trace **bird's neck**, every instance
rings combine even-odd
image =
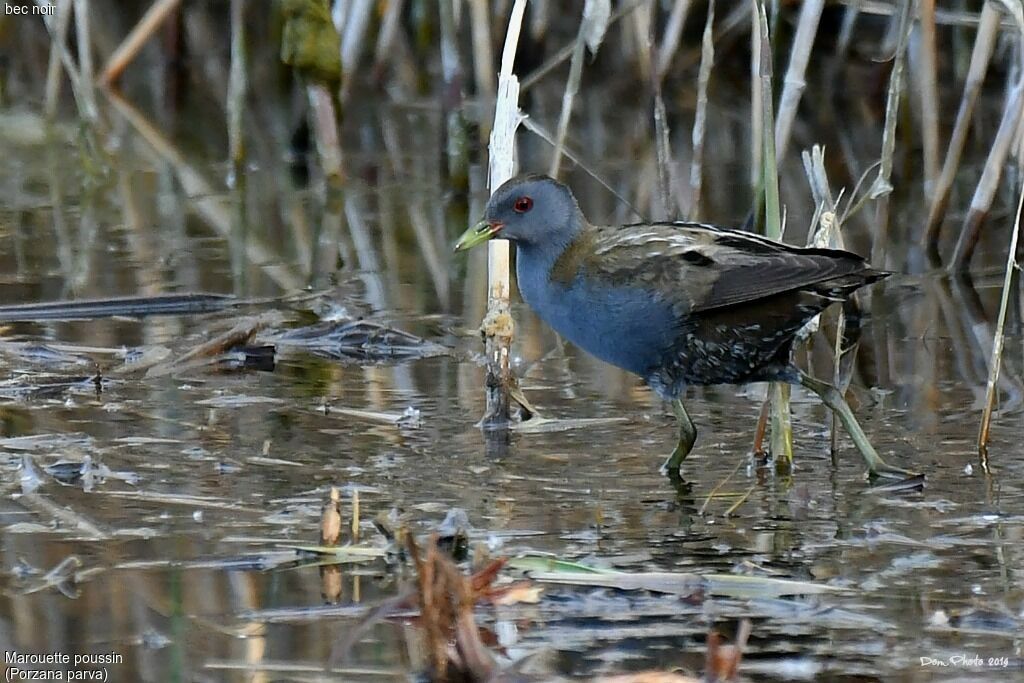
[[[576,208],[574,214],[565,222],[564,226],[557,229],[550,229],[543,235],[544,239],[517,241],[517,258],[526,258],[536,266],[540,266],[548,269],[552,268],[562,255],[572,248],[587,231],[588,223],[580,210]]]

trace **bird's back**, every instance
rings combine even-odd
[[[752,234],[693,223],[662,223],[603,228],[589,227],[557,257],[542,258],[520,248],[519,259],[520,287],[527,302],[556,330],[591,354],[645,377],[652,387],[666,398],[677,396],[685,386],[788,379],[792,339],[805,322],[835,301],[845,300],[858,288],[887,275],[870,268],[862,258],[846,251],[793,247]]]

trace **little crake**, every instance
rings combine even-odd
[[[749,233],[686,221],[602,227],[589,224],[568,187],[546,176],[527,174],[509,180],[494,193],[487,204],[484,219],[462,236],[455,248],[462,251],[493,238],[510,239],[517,247],[517,281],[524,300],[542,319],[568,340],[600,359],[639,375],[662,398],[672,402],[679,425],[679,443],[664,465],[668,472],[676,472],[696,440],[696,430],[680,400],[687,386],[775,381],[799,383],[817,394],[840,417],[873,474],[903,477],[913,473],[887,465],[871,446],[841,394],[831,386],[799,371],[790,361],[794,336],[804,323],[832,303],[847,299],[856,289],[887,276],[870,268],[860,256],[840,250],[793,247]]]

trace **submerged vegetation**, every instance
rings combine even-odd
[[[1024,660],[1024,497],[1019,442],[1024,425],[1020,220],[1024,196],[1024,14],[1018,1],[494,0],[55,1],[33,0],[0,17],[0,213],[0,542],[0,625],[11,651],[123,654],[109,680],[328,680],[541,681],[583,678],[618,683],[748,680],[924,680],[941,661],[966,676],[1013,675]],[[705,388],[687,400],[706,435],[671,484],[654,473],[671,442],[668,414],[633,378],[574,352],[518,303],[507,242],[490,242],[490,254],[451,255],[452,241],[480,218],[488,194],[519,171],[546,172],[571,185],[588,215],[609,225],[681,217],[746,228],[792,244],[849,249],[894,275],[852,305],[825,312],[802,329],[797,365],[831,380],[863,421],[854,445],[926,473],[922,481],[865,482],[844,436],[800,387]],[[983,664],[951,664],[966,651]]]

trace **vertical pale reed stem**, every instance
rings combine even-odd
[[[930,249],[936,249],[942,223],[945,214],[954,180],[966,142],[972,116],[994,49],[999,26],[1000,15],[993,2],[987,2],[982,10],[962,97],[940,176],[935,187],[926,227],[925,240]]]
[[[761,70],[761,45],[760,18],[758,6],[755,2],[751,16],[752,23],[751,30],[751,148],[750,182],[756,197],[759,193],[759,188],[762,176],[762,132],[761,127],[763,118],[761,89],[762,83],[760,76]],[[760,223],[756,216],[760,212],[755,210],[755,223]]]
[[[752,0],[758,19],[758,29],[760,58],[759,71],[762,119],[758,124],[762,131],[761,136],[763,147],[763,174],[766,236],[772,239],[782,240],[782,214],[777,171],[772,99],[772,73],[770,39],[765,11],[761,0]],[[790,384],[774,381],[770,386],[771,410],[771,451],[780,466],[789,466],[792,461],[792,432],[790,416]]]
[[[44,109],[45,115],[48,120],[55,117],[62,81],[60,45],[65,43],[71,15],[69,4],[65,2],[57,5],[57,15],[55,35],[51,43],[45,90],[45,105]]]
[[[1024,110],[1024,76],[1014,87],[1007,100],[1002,118],[982,173],[977,185],[951,261],[951,268],[956,269],[966,268],[972,256],[980,235],[982,225],[987,217],[997,191],[1005,162],[1010,153],[1013,138]]]
[[[1022,185],[1013,229],[1009,245],[999,312],[993,343],[993,349],[987,386],[985,405],[978,438],[978,447],[987,470],[987,444],[989,440],[990,426],[995,398],[995,387],[999,377],[1004,340],[1004,330],[1010,298],[1011,286],[1016,260],[1017,249],[1021,230],[1022,209],[1024,209],[1024,187]]]
[[[478,98],[485,107],[490,107],[495,99],[495,87],[493,79],[493,57],[491,43],[490,20],[487,0],[469,0],[470,8],[474,71]],[[489,134],[489,123],[484,123],[486,117],[481,115],[480,120],[483,135]]]
[[[702,51],[698,79],[696,110],[692,134],[693,154],[690,172],[691,200],[689,213],[692,220],[698,220],[700,216],[703,173],[703,154],[706,131],[706,123],[708,99],[707,91],[715,56],[713,38],[713,29],[715,9],[715,0],[709,0],[707,17],[702,39]]]
[[[805,0],[802,6],[797,30],[794,36],[790,59],[785,78],[775,130],[775,142],[776,154],[778,158],[784,157],[788,146],[792,126],[795,119],[801,97],[806,85],[805,76],[825,0]]]
[[[904,0],[898,23],[897,47],[887,93],[886,114],[881,147],[879,170],[869,193],[870,198],[881,198],[876,208],[875,234],[872,246],[871,263],[878,264],[883,258],[887,238],[888,216],[889,211],[887,195],[893,190],[890,181],[893,168],[899,105],[903,84],[903,73],[906,56],[906,47],[911,27],[910,15],[914,0]]]
[[[246,57],[245,48],[245,25],[244,16],[245,0],[231,0],[230,10],[231,26],[231,56],[229,76],[227,105],[228,123],[229,153],[232,170],[231,179],[233,184],[241,174],[245,154],[242,133],[242,122],[247,83],[245,68]]]
[[[939,173],[939,106],[936,73],[937,66],[936,45],[935,0],[919,0],[920,44],[920,73],[917,74],[920,86],[918,90],[921,100],[922,133],[926,200],[931,199]]]
[[[562,107],[556,131],[555,147],[549,171],[550,176],[557,178],[566,137],[571,116],[575,97],[578,91],[582,73],[583,60],[585,53],[584,30],[582,21],[570,62],[570,72],[563,95]]]
[[[76,36],[80,81],[83,96],[87,102],[86,110],[94,116],[96,111],[94,76],[90,30],[89,3],[85,0],[75,0],[74,5]]]
[[[510,418],[510,398],[512,379],[510,364],[510,350],[514,329],[510,308],[510,266],[509,244],[507,240],[491,240],[488,244],[488,311],[482,327],[484,333],[487,364],[485,427],[506,425]],[[492,193],[514,175],[515,134],[521,119],[518,107],[519,83],[512,70],[527,0],[516,0],[512,9],[502,56],[498,82],[495,118],[489,144],[489,186]]]
[[[691,4],[691,0],[676,0],[672,8],[664,33],[661,45],[657,55],[656,78],[661,81],[667,72],[673,57],[678,48],[684,24]]]

